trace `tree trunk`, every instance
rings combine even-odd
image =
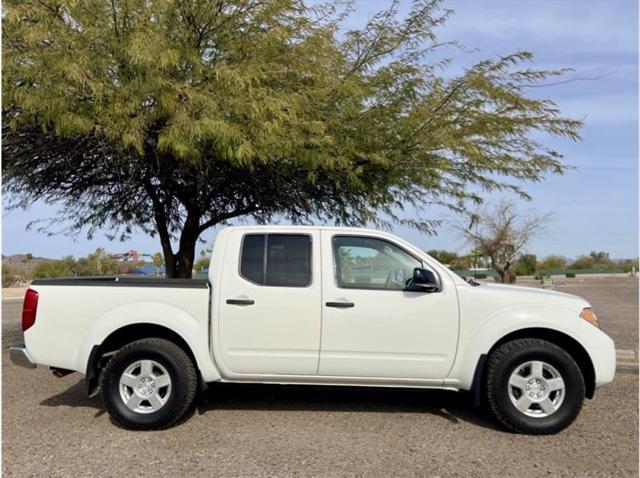
[[[503,268],[498,266],[497,260],[493,256],[489,255],[491,269],[495,270],[498,274],[498,277],[494,279],[500,283],[505,283],[506,281],[508,271],[507,270]]]
[[[495,270],[496,270],[499,276],[499,282],[504,283],[512,283],[516,281],[512,280],[509,268],[510,268],[511,264],[508,264],[504,267],[491,266]]]
[[[176,272],[175,267],[176,261],[176,257],[173,252],[171,245],[171,238],[165,224],[164,227],[158,227],[159,235],[164,258],[165,268],[165,278],[172,278],[176,277]]]
[[[199,234],[200,220],[200,213],[193,211],[189,211],[180,237],[179,248],[175,256],[172,278],[191,278],[192,274],[195,257],[195,248]]]
[[[197,236],[183,241],[184,234],[181,236],[180,247],[176,255],[177,260],[176,263],[175,278],[191,278],[193,268],[195,252],[195,248],[197,240]]]

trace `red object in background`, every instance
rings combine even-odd
[[[107,254],[110,256],[122,260],[126,262],[131,259],[134,264],[136,264],[140,261],[140,257],[144,255],[146,256],[150,256],[150,254],[142,254],[135,250],[131,250],[122,253],[110,252]]]
[[[22,330],[23,332],[30,328],[35,322],[36,318],[38,300],[39,294],[34,290],[28,289],[25,294],[23,306],[22,317]]]

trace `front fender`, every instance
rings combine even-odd
[[[466,323],[464,315],[461,322],[459,352],[445,381],[445,385],[454,387],[464,390],[470,390],[472,385],[476,366],[482,355],[487,354],[496,343],[504,337],[519,330],[534,328],[553,330],[568,335],[584,346],[584,342],[581,338],[579,332],[582,319],[570,310],[552,305],[532,304],[523,304],[515,306],[506,307],[489,315],[476,323]]]
[[[220,380],[220,376],[209,352],[209,330],[206,311],[201,320],[170,304],[151,301],[138,301],[115,307],[96,319],[86,333],[76,359],[77,366],[75,370],[85,370],[93,348],[103,343],[106,338],[114,332],[126,326],[137,324],[152,324],[164,327],[179,335],[190,348],[202,377],[205,382]]]

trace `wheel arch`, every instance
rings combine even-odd
[[[473,380],[472,391],[474,397],[474,401],[477,403],[482,395],[481,390],[485,381],[487,361],[486,359],[492,352],[503,344],[516,339],[527,338],[531,338],[545,340],[558,346],[567,352],[576,362],[582,373],[585,383],[585,396],[590,399],[593,398],[595,390],[595,370],[591,359],[585,348],[574,338],[560,331],[552,329],[540,327],[534,327],[515,330],[505,335],[495,342],[486,354],[482,354],[479,358],[477,362]]]
[[[135,323],[126,325],[115,330],[108,335],[101,343],[92,347],[87,363],[85,379],[86,392],[89,396],[93,396],[97,392],[101,370],[112,355],[124,346],[130,343],[141,339],[152,338],[159,338],[167,340],[175,344],[179,347],[187,354],[194,364],[198,373],[198,379],[202,384],[202,377],[198,366],[198,362],[193,351],[187,342],[180,334],[169,328],[162,325],[151,323]]]

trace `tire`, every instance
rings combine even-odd
[[[167,340],[158,338],[149,338],[133,342],[120,349],[109,361],[103,371],[100,381],[103,402],[113,421],[124,428],[139,430],[154,430],[168,428],[183,418],[194,402],[198,383],[198,376],[192,361],[182,348]]]
[[[585,383],[580,368],[568,353],[553,343],[539,339],[525,338],[511,341],[501,345],[490,355],[487,365],[485,388],[487,402],[492,413],[499,422],[513,432],[540,435],[557,433],[570,425],[580,412],[585,397]]]

